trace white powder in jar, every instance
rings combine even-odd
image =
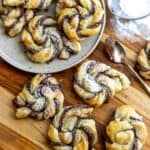
[[[110,6],[113,11],[114,12],[120,16],[123,16],[129,18],[137,18],[142,17],[150,13],[150,0],[109,0]]]
[[[117,17],[113,16],[110,21],[111,24],[115,32],[118,37],[126,39],[132,42],[135,42],[141,40],[141,39],[150,40],[150,16],[146,17],[142,19],[132,21],[128,20],[121,19]],[[115,0],[113,1],[118,2],[115,6],[113,9],[113,10],[118,11],[117,14],[122,15],[123,13],[130,17],[134,17],[141,16],[141,14],[149,11],[150,13],[150,0]],[[120,5],[118,6],[116,6],[116,5]]]

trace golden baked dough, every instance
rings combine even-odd
[[[85,39],[85,38],[96,34],[100,31],[102,26],[102,22],[104,11],[101,4],[100,0],[58,0],[56,7],[56,11],[58,19],[58,24],[60,27],[64,32],[69,39],[75,41],[79,41]]]
[[[48,7],[51,3],[52,0],[2,0],[4,6],[21,6],[28,9],[44,9]]]
[[[67,38],[64,36],[62,37],[63,43],[63,49],[59,56],[60,59],[69,59],[71,56],[72,55],[78,54],[81,50],[81,46],[79,42],[77,41],[71,41]]]
[[[141,50],[138,56],[137,61],[137,68],[141,76],[146,79],[150,79],[150,42],[148,43],[147,44],[146,48]]]
[[[35,16],[29,23],[28,27],[25,29],[24,30],[22,36],[22,41],[26,48],[26,53],[29,58],[30,59],[34,62],[40,63],[44,63],[49,61],[57,57],[62,50],[63,48],[63,44],[62,39],[59,32],[56,27],[56,21],[52,18],[48,16],[40,15],[39,16]]]
[[[54,150],[94,150],[93,146],[97,141],[98,138],[95,120],[87,118],[92,112],[93,110],[94,109],[84,105],[78,105],[76,106],[71,106],[65,107],[57,114],[56,115],[53,120],[49,127],[48,135],[51,142]]]
[[[111,121],[109,125],[107,126],[106,130],[107,134],[106,147],[107,150],[142,150],[143,144],[144,144],[147,137],[147,132],[146,127],[143,121],[142,122],[142,117],[135,112],[134,108],[128,105],[124,105],[118,108],[117,109],[115,113],[114,121]]]
[[[30,83],[26,85],[23,89],[13,101],[13,103],[16,107],[16,116],[18,119],[25,118],[29,116],[40,120],[43,119],[48,119],[52,117],[63,107],[64,97],[64,96],[56,79],[49,74],[38,74],[32,79]]]
[[[11,37],[13,37],[19,34],[22,30],[25,25],[33,18],[34,14],[33,10],[21,9],[23,8],[15,7],[17,8],[9,7],[3,7],[1,3],[0,4],[0,18],[2,19],[4,27],[5,27],[6,31],[7,34]]]
[[[102,63],[94,61],[94,60],[84,62],[77,70],[77,73],[75,74],[74,87],[74,88],[77,93],[84,101],[86,103],[92,106],[99,106],[101,105],[110,98],[110,97],[115,95],[115,93],[125,89],[129,87],[130,83],[129,79],[122,73]]]

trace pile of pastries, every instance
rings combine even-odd
[[[76,54],[80,52],[82,48],[80,42],[89,37],[97,34],[101,31],[103,22],[103,18],[104,12],[101,1],[97,0],[59,0],[56,2],[56,16],[52,17],[47,13],[40,15],[36,15],[37,11],[44,10],[48,9],[53,1],[51,0],[0,0],[0,18],[2,19],[3,25],[8,36],[13,37],[21,33],[21,40],[23,44],[25,49],[25,53],[30,60],[37,63],[44,63],[49,62],[56,58],[65,59],[69,59],[72,54]]]
[[[64,106],[65,97],[63,91],[56,78],[49,74],[38,74],[28,83],[24,86],[21,92],[17,95],[13,101],[15,107],[17,119],[23,119],[29,117],[39,120],[49,120],[48,136],[51,144],[54,150],[95,150],[95,146],[98,142],[101,134],[97,127],[96,121],[91,117],[94,107],[98,107],[102,105],[112,98],[117,93],[128,88],[130,85],[130,81],[126,75],[103,63],[93,60],[89,60],[82,63],[77,69],[74,75],[72,84],[76,93],[83,101],[87,105]],[[102,27],[104,11],[100,0],[57,0],[55,7],[56,11],[56,18],[52,17],[46,13],[41,15],[36,15],[37,11],[48,9],[52,2],[52,0],[0,0],[0,18],[2,19],[3,25],[8,36],[13,37],[21,34],[21,40],[25,48],[25,53],[30,60],[37,63],[45,63],[51,61],[56,58],[67,59],[73,54],[77,54],[82,50],[81,41],[82,41],[89,37],[97,34],[101,31]],[[141,116],[136,112],[132,106],[124,105],[117,108],[114,115],[114,119],[110,122],[106,128],[105,139],[105,146],[107,150],[141,150],[147,138],[147,130]],[[148,43],[146,48],[139,52],[137,64],[137,68],[141,76],[142,76],[146,79],[150,79],[150,44]]]
[[[64,100],[65,100],[63,92],[57,80],[52,75],[48,74],[38,74],[29,82],[25,85],[23,89],[16,97],[13,101],[16,111],[16,118],[19,119],[30,117],[40,120],[49,120],[49,124],[48,135],[51,145],[54,150],[96,150],[95,145],[99,142],[101,133],[97,127],[97,123],[91,116],[95,106],[101,106],[105,102],[109,100],[117,92],[127,89],[130,85],[130,81],[126,75],[100,62],[92,60],[89,60],[84,62],[78,67],[76,72],[74,75],[74,80],[72,84],[76,93],[80,96],[87,105],[81,104],[70,106],[64,106]],[[146,140],[147,136],[147,130],[141,116],[137,113],[135,111],[133,107],[128,105],[123,105],[116,109],[114,116],[114,120],[110,122],[106,128],[105,137],[105,146],[107,150],[134,150],[136,149],[141,150]]]

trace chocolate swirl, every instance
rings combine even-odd
[[[13,101],[14,106],[15,104],[16,110],[16,117],[19,119],[29,117],[27,116],[33,117],[40,120],[43,119],[48,119],[52,117],[57,113],[59,112],[59,111],[63,106],[64,96],[56,79],[50,75],[48,74],[38,74],[32,79],[30,84],[26,85],[23,89]]]
[[[66,38],[64,35],[62,39],[63,41],[63,49],[59,56],[60,59],[69,59],[71,56],[72,55],[78,54],[81,50],[81,46],[79,42],[77,41],[72,41],[67,38]]]
[[[99,106],[101,105],[112,96],[114,96],[116,92],[118,92],[127,88],[130,84],[130,82],[128,78],[122,73],[102,63],[91,60],[92,61],[87,61],[82,64],[77,70],[77,73],[75,74],[74,87],[74,88],[77,93],[84,101],[86,103],[93,106]]]
[[[97,34],[101,29],[103,16],[104,12],[101,2],[98,0],[58,0],[56,8],[56,11],[58,19],[58,23],[60,27],[64,32],[69,39],[75,41],[79,41],[84,39],[87,37]]]
[[[63,149],[68,150],[94,150],[93,146],[97,141],[98,136],[97,133],[96,125],[94,120],[87,118],[92,112],[93,110],[94,109],[84,105],[78,105],[76,106],[71,106],[65,107],[57,114],[56,115],[53,120],[49,127],[48,135],[51,142],[54,150],[59,150]]]
[[[28,27],[25,29],[24,30],[22,36],[22,41],[26,48],[26,53],[29,58],[30,59],[34,62],[43,63],[51,60],[55,58],[56,58],[63,48],[63,43],[59,32],[56,27],[56,23],[54,19],[48,16],[40,15],[39,16],[35,16],[29,23]]]
[[[4,7],[1,2],[0,5],[0,18],[2,19],[4,27],[5,27],[6,31],[7,34],[11,37],[13,37],[19,34],[23,29],[26,24],[33,18],[34,14],[35,13],[31,10],[23,9],[19,7],[14,7],[16,8],[10,7]]]
[[[51,3],[52,0],[2,0],[4,6],[12,6],[10,7],[14,6],[13,7],[19,6],[29,9],[44,9],[48,7]]]
[[[114,119],[115,120],[110,122],[106,129],[107,134],[106,145],[106,149],[109,150],[124,150],[122,149],[129,150],[142,150],[143,144],[144,144],[147,137],[147,132],[146,127],[143,121],[142,122],[142,117],[137,114],[134,109],[134,108],[128,105],[124,105],[118,108],[117,108]]]
[[[141,50],[138,56],[137,61],[137,68],[141,76],[146,79],[150,79],[150,42],[148,43],[147,44],[146,48]]]

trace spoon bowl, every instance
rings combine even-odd
[[[121,63],[121,64],[125,63],[125,58],[126,56],[125,51],[122,45],[117,41],[116,41],[110,37],[106,39],[106,50],[108,55],[112,62],[113,61],[115,63]]]

